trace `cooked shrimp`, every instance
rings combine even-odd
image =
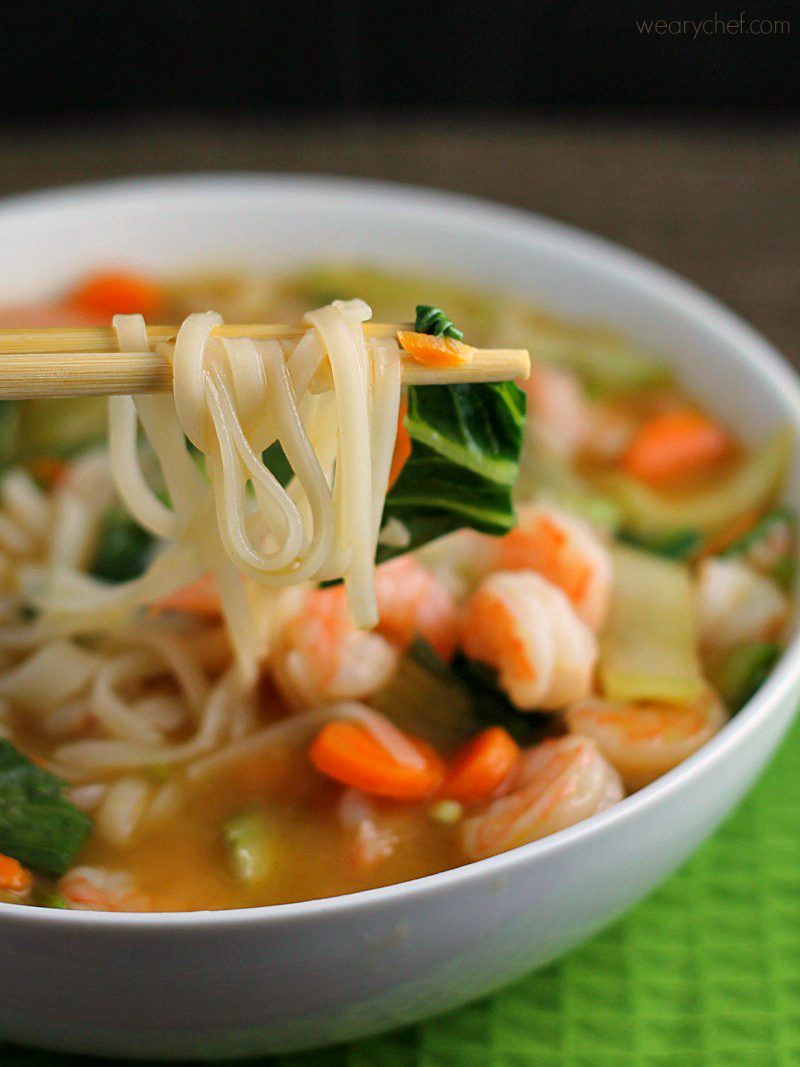
[[[574,824],[612,806],[623,798],[622,783],[615,769],[609,764],[591,739],[574,735],[547,740],[523,753],[516,785],[511,793],[489,803],[481,812],[466,819],[462,826],[462,843],[467,859],[477,860],[538,839]]]
[[[59,891],[71,907],[80,910],[125,912],[134,912],[151,910],[146,897],[136,891],[130,878],[126,873],[110,871],[103,868],[83,866],[71,869],[61,880],[58,887]]]
[[[392,855],[398,842],[398,835],[387,826],[381,824],[371,799],[359,790],[350,788],[343,793],[338,806],[338,814],[339,820],[344,829],[353,834],[349,855],[355,868],[359,870],[367,870],[387,859]]]
[[[550,450],[567,459],[573,457],[579,450],[584,440],[586,429],[586,405],[580,383],[576,377],[568,372],[554,367],[539,364],[532,366],[529,378],[521,383],[528,397],[528,422],[534,434]]]
[[[452,658],[458,636],[458,614],[454,597],[443,582],[411,556],[405,555],[382,565],[376,569],[376,594],[379,618],[377,631],[403,650],[411,644],[415,636],[419,635],[445,660]]]
[[[714,735],[726,721],[725,709],[711,690],[699,700],[689,705],[650,702],[635,704],[613,703],[597,698],[591,698],[577,703],[567,710],[566,719],[569,729],[577,734],[593,739],[603,754],[619,772],[627,789],[638,789],[654,780],[683,761]]]
[[[580,617],[594,630],[601,628],[607,613],[612,581],[611,555],[598,534],[584,521],[552,507],[532,505],[518,509],[518,526],[497,542],[496,567],[505,570],[534,570],[564,591]]]
[[[520,710],[558,709],[589,694],[598,651],[595,635],[579,617],[562,591],[533,571],[498,571],[484,580],[466,604],[462,621],[461,644],[466,654],[497,669],[500,685]]]
[[[701,561],[698,569],[695,596],[695,605],[701,641],[708,648],[723,650],[745,641],[768,640],[778,637],[788,617],[789,601],[773,581],[757,572],[753,567],[739,559],[710,557]]]
[[[450,659],[455,648],[458,631],[457,611],[453,596],[439,579],[411,557],[402,557],[376,569],[376,592],[379,615],[377,632],[358,630],[351,621],[343,586],[310,591],[277,638],[271,662],[273,676],[286,699],[295,706],[304,707],[345,699],[362,699],[380,690],[389,682],[397,667],[400,652],[406,649],[419,633],[443,659]]]
[[[395,673],[400,657],[399,650],[378,633],[357,629],[351,621],[343,587],[310,590],[302,600],[299,609],[288,621],[276,639],[270,662],[273,679],[287,702],[294,707],[307,708],[340,700],[362,699],[383,688]]]

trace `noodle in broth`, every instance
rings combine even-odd
[[[9,836],[0,804],[0,901],[109,910],[161,910],[253,906],[348,892],[432,873],[530,841],[604,809],[695,751],[745,701],[780,651],[795,544],[793,515],[776,506],[786,450],[780,434],[750,452],[692,401],[649,356],[607,329],[556,322],[512,298],[335,267],[297,280],[234,279],[164,283],[166,322],[187,315],[164,355],[173,360],[173,394],[110,399],[108,446],[72,427],[66,436],[84,451],[59,451],[48,428],[21,423],[37,447],[8,458],[0,483],[0,791],[5,759],[33,781],[41,767],[61,778],[74,814],[91,813],[92,829],[59,865],[40,863],[24,834]],[[398,342],[364,337],[371,308],[361,299],[327,301],[333,293],[364,293],[385,321],[404,320],[420,292],[440,300],[474,343],[526,345],[536,356],[526,399],[516,385],[402,391]],[[631,474],[633,442],[674,426],[698,430],[707,465],[664,487]],[[218,306],[230,322],[292,321],[304,314],[305,332],[293,340],[226,339],[213,332],[223,317],[201,306]],[[423,305],[412,337],[440,345],[462,333],[440,309]],[[141,542],[126,543],[124,569],[97,565],[117,514]],[[144,351],[149,343],[141,314],[113,314],[120,351]],[[61,787],[47,778],[39,786],[50,798]],[[85,323],[109,321],[115,304]],[[64,303],[47,310],[58,326]]]

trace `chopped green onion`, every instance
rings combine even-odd
[[[236,878],[243,883],[250,884],[262,882],[272,871],[274,864],[274,824],[266,809],[260,806],[250,806],[240,810],[226,820],[223,829],[223,839],[230,867]]]
[[[61,910],[70,910],[70,904],[62,894],[55,890],[51,890],[43,894],[36,902],[39,906],[52,909]]]
[[[448,318],[440,308],[427,305],[416,305],[415,332],[436,336],[446,336],[458,340],[463,340],[463,332],[455,326],[452,320]]]
[[[455,800],[443,799],[434,803],[429,809],[428,813],[430,818],[434,821],[446,826],[452,826],[457,824],[463,816],[463,806]]]

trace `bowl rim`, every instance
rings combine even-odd
[[[305,195],[343,202],[361,196],[384,208],[418,216],[445,211],[451,222],[496,236],[506,234],[541,251],[558,245],[590,268],[655,294],[678,314],[695,320],[730,350],[737,349],[752,376],[766,381],[783,399],[783,415],[795,432],[795,453],[800,449],[800,379],[774,346],[732,310],[678,274],[614,242],[565,223],[526,210],[467,195],[385,181],[299,173],[203,172],[146,176],[76,184],[17,194],[0,200],[0,220],[26,211],[69,210],[90,201],[94,206],[150,196],[156,199],[164,194],[226,196],[233,193]],[[0,918],[46,926],[79,925],[124,931],[167,930],[289,922],[382,907],[422,895],[443,893],[465,883],[501,877],[513,867],[564,850],[588,836],[601,833],[668,798],[748,739],[800,682],[800,632],[795,632],[770,676],[752,698],[708,743],[666,774],[609,809],[554,834],[500,854],[437,873],[381,887],[312,900],[247,908],[174,912],[117,913],[51,909],[0,903]]]

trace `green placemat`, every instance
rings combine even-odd
[[[800,1064],[800,722],[757,788],[720,832],[674,877],[626,918],[552,966],[517,982],[496,996],[413,1028],[339,1048],[246,1063],[285,1067],[593,1067],[795,1067]],[[1,1067],[91,1067],[98,1060],[41,1053],[0,1045]]]

